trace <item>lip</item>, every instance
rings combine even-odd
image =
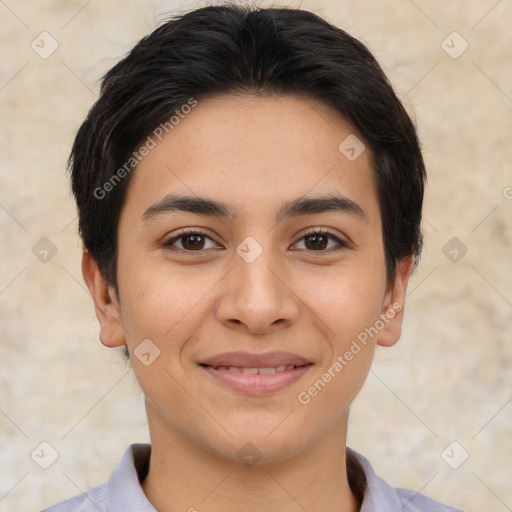
[[[279,351],[273,351],[259,354],[244,352],[232,352],[222,353],[201,361],[200,364],[214,367],[223,366],[233,366],[245,368],[261,368],[278,366],[283,365],[288,365],[301,366],[312,362],[294,353]]]
[[[269,395],[285,388],[296,382],[313,366],[312,362],[296,354],[285,352],[270,352],[262,354],[254,354],[243,352],[232,352],[217,355],[198,363],[200,369],[210,376],[217,383],[232,390],[245,395]],[[217,367],[264,368],[282,366],[294,365],[296,368],[267,374],[249,374]]]

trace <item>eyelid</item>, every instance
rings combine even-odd
[[[352,241],[346,241],[346,237],[341,236],[326,227],[312,227],[301,233],[293,243],[292,246],[296,244],[306,237],[317,234],[320,235],[326,235],[336,242],[337,247],[329,250],[321,250],[317,251],[309,250],[305,251],[309,253],[318,253],[319,255],[326,254],[343,249],[349,249],[353,247]],[[216,243],[218,243],[213,236],[211,236],[209,231],[202,228],[192,228],[188,227],[182,229],[170,237],[163,243],[164,247],[172,247],[173,244],[181,238],[186,236],[195,234],[202,235]],[[196,253],[200,254],[208,251],[211,249],[203,249],[195,251],[175,248],[178,251],[189,253]]]
[[[179,239],[188,235],[198,234],[206,237],[218,244],[214,237],[208,231],[203,228],[183,228],[168,238],[165,239],[163,243],[164,247],[170,246]],[[204,250],[200,251],[185,251],[188,252],[203,252]]]
[[[314,227],[308,229],[300,234],[292,245],[294,245],[300,241],[304,238],[308,236],[316,234],[323,235],[327,235],[334,239],[338,245],[338,249],[348,248],[352,248],[353,246],[352,242],[345,237],[334,232],[330,228],[324,227]],[[332,252],[333,249],[326,251],[307,251],[313,253],[317,252],[320,254],[324,253],[324,254]]]

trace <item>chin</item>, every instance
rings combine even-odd
[[[228,444],[222,442],[210,443],[207,448],[213,453],[234,462],[241,462],[248,467],[261,467],[265,465],[278,463],[287,461],[307,449],[307,445],[304,434],[300,435],[294,432],[290,432],[283,428],[279,434],[274,425],[274,431],[271,429],[266,429],[262,432],[251,429],[245,432],[240,430],[237,432],[244,432],[232,438],[227,436],[225,440]]]

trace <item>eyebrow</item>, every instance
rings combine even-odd
[[[228,204],[222,202],[197,196],[177,195],[169,194],[146,210],[142,216],[143,220],[149,220],[161,215],[179,211],[234,220],[239,216]],[[311,197],[305,196],[289,201],[284,202],[276,213],[276,223],[285,218],[335,211],[352,215],[366,221],[367,217],[360,205],[347,197],[337,194],[327,194],[329,195]]]

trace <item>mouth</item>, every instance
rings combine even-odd
[[[266,395],[274,393],[283,389],[298,381],[315,364],[299,355],[283,352],[275,352],[263,354],[239,353],[222,354],[198,363],[199,367],[218,385],[244,395]]]
[[[253,375],[270,374],[274,374],[292,370],[306,366],[312,365],[312,363],[307,363],[303,365],[295,365],[291,364],[287,365],[281,365],[273,367],[251,367],[229,366],[213,366],[200,363],[200,366],[211,368],[214,370],[225,370],[240,373]]]

